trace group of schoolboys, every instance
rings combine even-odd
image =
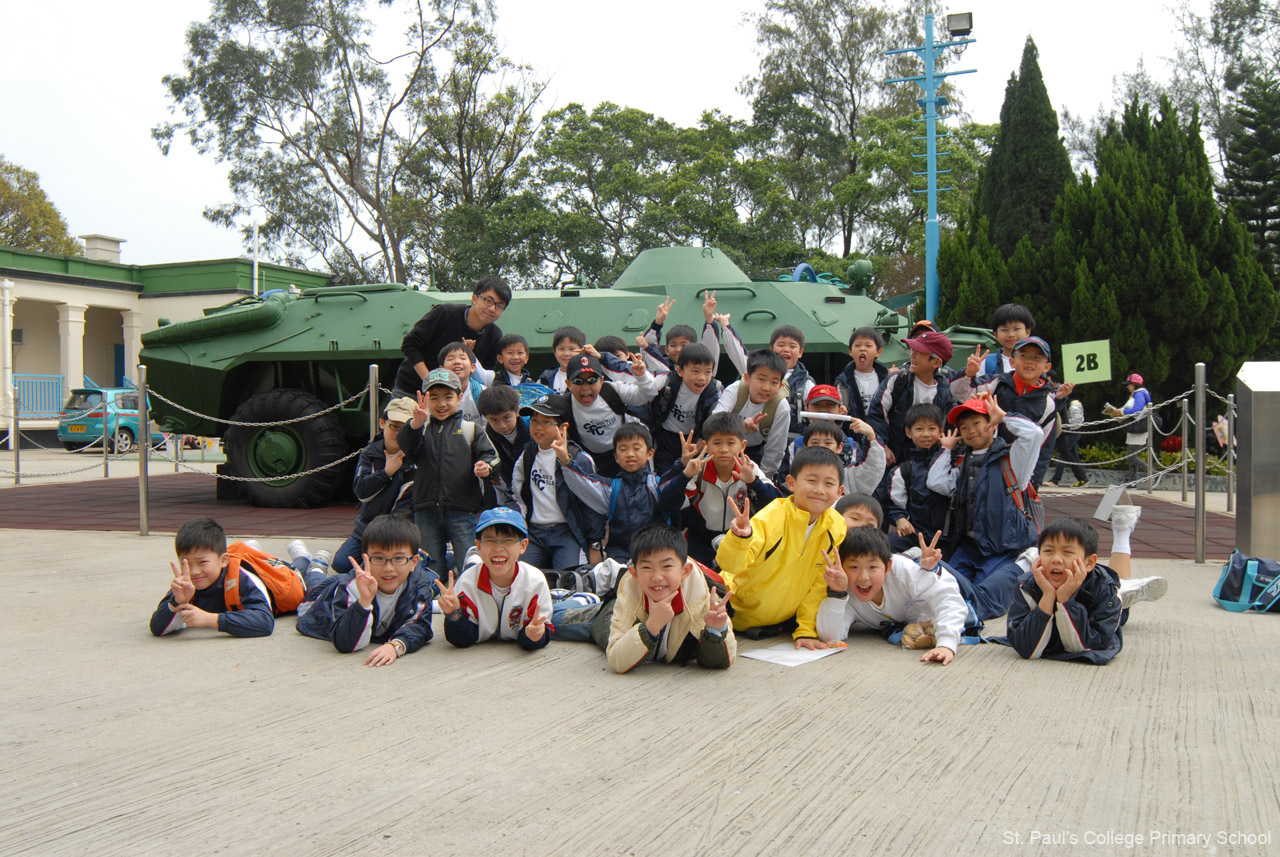
[[[804,335],[791,325],[774,330],[769,348],[748,353],[709,291],[703,305],[703,331],[675,324],[658,349],[671,301],[665,301],[633,354],[616,335],[590,343],[577,327],[559,328],[552,341],[556,364],[538,379],[552,390],[521,406],[520,384],[528,382],[529,343],[511,334],[492,343],[495,367],[480,366],[468,339],[445,344],[414,395],[397,397],[387,407],[380,437],[361,454],[354,487],[362,507],[330,574],[299,545],[290,564],[233,544],[208,518],[188,523],[178,535],[173,584],[151,620],[156,635],[203,624],[240,637],[271,633],[274,615],[297,610],[299,631],[350,653],[377,643],[365,663],[385,666],[430,641],[433,597],[444,618],[444,637],[459,648],[496,638],[539,649],[555,638],[594,641],[607,651],[609,666],[622,673],[647,660],[729,667],[736,654],[735,633],[755,638],[789,632],[797,648],[824,649],[862,626],[924,653],[920,660],[946,664],[986,620],[1009,614],[1007,642],[1025,657],[1073,658],[1105,663],[1119,650],[1123,605],[1164,594],[1164,580],[1129,581],[1128,542],[1139,507],[1116,507],[1111,568],[1097,564],[1097,534],[1074,517],[1038,527],[1035,487],[1047,466],[1057,403],[1071,388],[1048,380],[1050,350],[1023,306],[1002,306],[992,323],[1001,353],[970,356],[963,374],[947,369],[953,344],[927,321],[909,334],[910,363],[889,369],[878,361],[885,342],[876,328],[858,328],[849,339],[851,361],[832,386],[815,382],[802,363]],[[604,592],[583,597],[550,587],[571,579],[555,571],[611,562],[617,572]],[[722,349],[742,376],[722,390],[715,378]],[[290,573],[301,582],[281,598],[277,593]],[[236,609],[218,608],[237,589]]]

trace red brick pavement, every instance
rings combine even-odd
[[[340,539],[349,533],[356,506],[346,503],[319,509],[263,509],[244,504],[216,501],[212,475],[186,473],[153,476],[150,480],[150,529],[154,532],[175,532],[183,521],[201,515],[213,516],[233,535],[321,537]],[[138,494],[136,477],[43,485],[18,486],[0,490],[0,528],[66,530],[130,531],[138,529]],[[1135,558],[1194,558],[1194,510],[1188,507],[1135,492],[1130,499],[1144,509],[1132,543]],[[1091,517],[1102,495],[1094,494],[1045,493],[1046,519],[1068,514],[1086,518],[1100,531],[1100,553],[1105,556],[1110,550],[1109,524]],[[1234,517],[1212,512],[1207,514],[1206,558],[1223,561],[1234,549]]]

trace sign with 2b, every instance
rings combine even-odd
[[[1066,344],[1062,346],[1063,363],[1062,367],[1063,381],[1078,384],[1100,381],[1107,381],[1111,380],[1110,349],[1109,339],[1095,341]]]

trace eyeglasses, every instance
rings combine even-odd
[[[390,557],[386,557],[378,555],[373,555],[368,558],[369,564],[373,566],[383,566],[390,565],[398,567],[406,566],[415,561],[416,557],[404,556],[403,555]]]
[[[518,544],[523,539],[507,537],[508,538],[482,538],[479,542],[486,547],[498,547],[509,548]]]
[[[494,299],[488,295],[480,295],[480,299],[488,309],[496,309],[500,312],[506,309],[506,304]]]
[[[568,382],[574,386],[580,386],[589,384],[593,384],[600,380],[599,376],[591,375],[581,376]]]

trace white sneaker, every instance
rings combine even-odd
[[[1166,594],[1168,587],[1168,582],[1166,578],[1155,576],[1153,577],[1121,580],[1119,592],[1123,608],[1129,608],[1132,604],[1142,601],[1157,601]]]
[[[1141,515],[1142,507],[1135,505],[1117,505],[1113,507],[1109,520],[1114,529],[1125,529],[1130,530],[1134,529]]]
[[[1033,565],[1039,554],[1038,548],[1033,546],[1028,548],[1021,553],[1016,561],[1017,565],[1021,568],[1024,573],[1031,573]]]

